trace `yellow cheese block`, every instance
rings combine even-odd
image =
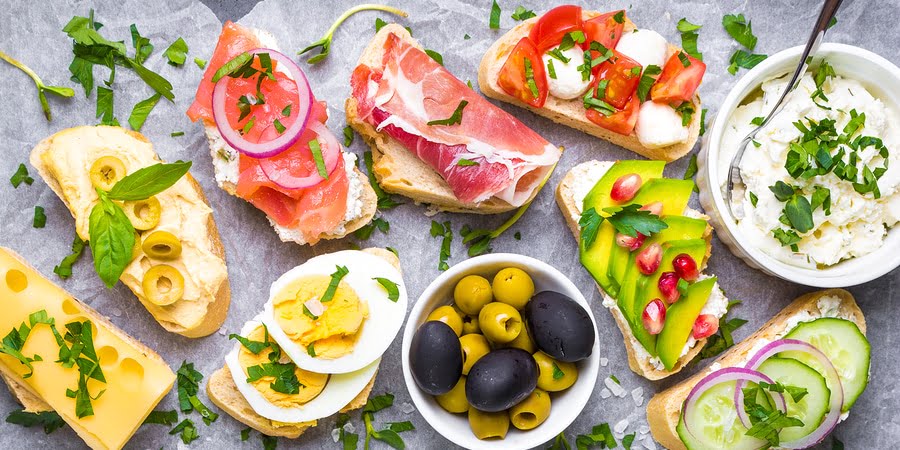
[[[43,310],[53,319],[60,333],[65,335],[67,322],[90,320],[92,324],[94,345],[106,383],[91,379],[86,383],[92,397],[105,390],[99,398],[91,401],[94,415],[78,419],[75,408],[75,399],[66,396],[67,389],[78,390],[79,371],[77,366],[66,368],[58,362],[59,347],[49,326],[37,323],[28,336],[21,353],[29,357],[39,355],[43,360],[33,362],[33,374],[25,379],[29,369],[17,359],[5,354],[0,354],[0,370],[53,408],[78,434],[93,449],[121,449],[148,415],[171,388],[176,378],[172,370],[160,356],[123,332],[99,314],[70,295],[23,262],[17,254],[5,248],[0,249],[0,338],[27,321],[30,314]]]

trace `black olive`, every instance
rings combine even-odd
[[[451,327],[441,321],[428,321],[421,325],[412,339],[409,354],[409,361],[412,374],[417,384],[422,390],[431,395],[440,395],[448,392],[455,386],[461,375],[463,364],[462,353],[459,339]]]
[[[524,310],[526,323],[537,348],[557,360],[567,362],[576,362],[587,358],[591,355],[595,337],[595,328],[587,311],[574,300],[560,293],[549,291],[545,291],[535,295]]]
[[[466,397],[472,407],[485,412],[496,412],[508,409],[525,399],[536,388],[538,371],[534,358],[526,351],[515,348],[506,348],[492,351],[478,360],[472,367],[466,380]]]

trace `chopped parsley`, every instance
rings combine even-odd
[[[71,253],[63,258],[59,265],[55,266],[53,270],[60,278],[66,279],[72,275],[72,266],[77,262],[84,250],[87,241],[82,240],[79,235],[76,234],[71,247]]]
[[[354,134],[353,129],[349,126],[345,126],[343,130],[343,136],[344,138],[343,143],[345,147],[349,147],[352,145],[354,138]]]
[[[44,228],[46,224],[47,217],[46,217],[44,208],[41,206],[35,206],[34,209],[33,224],[33,228]]]
[[[342,279],[348,274],[349,274],[349,270],[344,266],[336,266],[336,270],[331,275],[329,285],[320,300],[323,304],[332,300],[339,285]]]
[[[175,427],[168,433],[171,435],[176,435],[180,433],[181,440],[185,444],[189,444],[195,440],[199,438],[199,434],[196,429],[193,422],[189,419],[184,419]]]
[[[161,98],[161,94],[157,93],[150,97],[137,103],[134,107],[128,119],[129,124],[133,130],[140,131],[149,114]]]
[[[757,37],[753,34],[751,21],[746,20],[743,14],[732,15],[728,14],[723,17],[722,22],[723,26],[728,34],[736,41],[749,50],[754,50],[757,43]]]
[[[378,229],[382,234],[386,234],[389,232],[390,226],[389,222],[381,217],[375,217],[371,222],[354,231],[354,235],[357,239],[366,240],[370,238],[375,229]]]
[[[557,79],[557,77],[554,65],[552,59],[548,59],[547,62],[547,69],[549,78],[553,79]]]
[[[286,129],[286,127],[281,123],[279,119],[275,119],[273,122],[273,125],[276,130],[279,134],[283,134]]]
[[[449,126],[461,124],[464,109],[468,104],[468,100],[461,100],[455,109],[453,113],[449,117],[445,119],[433,120],[427,122],[427,126],[433,126],[438,125]]]
[[[11,176],[10,181],[13,187],[18,188],[23,182],[27,185],[33,185],[34,180],[29,174],[27,167],[22,163],[20,163],[15,173]]]
[[[384,394],[369,399],[363,410],[362,417],[366,432],[364,443],[364,448],[370,448],[370,441],[373,439],[381,441],[396,449],[405,449],[405,444],[399,433],[416,429],[410,421],[400,422],[389,422],[386,428],[380,430],[376,430],[373,422],[375,413],[393,405],[394,397],[392,394]],[[346,435],[343,430],[344,423],[340,423],[341,433],[340,438],[344,443],[344,449],[348,448],[348,441],[352,441],[354,449],[357,440],[356,435],[352,434],[353,438],[347,439],[348,432]]]
[[[489,19],[489,29],[499,29],[500,23],[500,17],[502,12],[500,7],[496,0],[492,0],[492,4]]]
[[[730,74],[735,75],[739,68],[751,69],[767,58],[767,55],[763,54],[752,54],[738,48],[732,55],[730,59],[730,63],[727,69]]]
[[[323,178],[327,180],[329,176],[324,160],[322,152],[318,139],[314,139],[309,141],[308,145],[313,156],[317,169],[318,174]]]
[[[706,115],[708,110],[704,107],[701,111],[701,121],[699,135],[702,136],[705,134],[706,130]]]
[[[207,64],[207,61],[197,57],[194,57],[194,62],[198,68],[202,69],[206,69],[205,68]]]
[[[682,46],[685,52],[686,52],[695,58],[702,61],[702,53],[699,52],[697,43],[699,35],[698,32],[702,26],[691,23],[685,18],[683,18],[678,21],[677,28],[681,34]]]
[[[564,377],[565,373],[561,370],[555,362],[553,363],[552,364],[553,372],[552,377],[554,380],[558,380]]]
[[[455,165],[463,167],[470,166],[478,166],[479,164],[478,162],[464,158],[460,158]]]
[[[28,428],[34,426],[41,426],[46,434],[50,434],[56,430],[66,425],[65,421],[61,417],[57,412],[53,411],[29,412],[22,410],[14,410],[8,414],[5,422],[18,425]]]
[[[592,74],[593,68],[596,67],[614,56],[612,51],[596,41],[592,41],[590,44],[589,49],[584,51],[584,63],[577,68],[581,72],[583,81],[589,80]],[[592,57],[592,52],[597,52],[598,56],[595,58]]]
[[[688,126],[690,123],[695,110],[691,102],[684,102],[674,110],[681,115],[682,119],[682,126]]]
[[[168,64],[175,66],[180,66],[185,63],[187,54],[189,50],[187,45],[183,38],[180,37],[170,45],[165,52],[164,55],[168,60]]]
[[[679,52],[678,51],[677,56],[682,65],[686,68],[690,66],[691,65],[691,61],[690,60],[685,52]]]
[[[308,345],[307,346],[307,352],[309,356],[314,358],[316,357],[316,353],[314,345],[314,342],[313,342]]]
[[[756,207],[758,202],[758,196],[751,191],[748,191],[749,198],[752,206],[755,207]]]
[[[590,433],[576,436],[576,447],[579,449],[586,449],[598,445],[602,448],[607,448],[611,449],[617,447],[617,443],[615,439],[608,423],[604,423],[593,427]]]
[[[450,257],[451,257],[450,250],[453,235],[450,222],[446,221],[442,223],[432,220],[430,231],[431,236],[434,238],[441,237],[441,244],[439,258],[438,270],[445,271],[450,268],[447,262]]]
[[[150,424],[154,424],[170,426],[176,424],[178,421],[178,415],[177,410],[153,410],[147,417],[142,424],[145,425]]]
[[[656,65],[648,65],[644,70],[637,88],[637,94],[639,99],[642,103],[646,101],[652,86],[655,82],[657,77],[661,72],[661,68]]]
[[[198,397],[199,389],[199,383],[203,380],[203,375],[198,371],[194,369],[194,364],[184,361],[177,372],[177,392],[179,408],[185,414],[196,411],[200,414],[205,424],[208,426],[218,418],[218,414],[214,412],[201,402]],[[193,428],[193,424],[189,419],[185,419],[182,423],[189,422],[185,427]],[[195,429],[191,434],[194,435],[195,440],[198,436]],[[176,434],[175,429],[169,434]],[[184,439],[184,432],[181,437]]]
[[[517,21],[522,21],[526,20],[530,18],[537,17],[533,10],[528,10],[524,7],[520,5],[515,10],[512,14],[511,18]]]
[[[748,322],[743,319],[737,318],[726,320],[727,315],[733,307],[742,303],[738,300],[733,300],[728,303],[725,314],[720,320],[720,326],[718,332],[707,338],[706,344],[700,353],[700,357],[693,361],[698,361],[717,356],[734,345],[732,333]]]
[[[534,72],[531,60],[527,56],[524,60],[525,75],[526,79],[526,83],[532,95],[532,98],[538,98],[540,94],[534,76]]]
[[[443,58],[441,54],[436,51],[428,49],[427,50],[426,48],[425,53],[438,63],[443,66]]]
[[[399,299],[399,288],[398,284],[386,278],[377,277],[372,279],[377,282],[387,291],[389,300],[396,303]]]

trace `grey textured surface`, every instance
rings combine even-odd
[[[190,62],[193,57],[209,58],[223,19],[272,31],[288,55],[319,38],[337,15],[356,1],[266,1],[252,8],[254,1],[207,1],[210,7],[186,0],[154,4],[134,0],[112,1],[25,2],[2,0],[4,14],[0,15],[0,47],[34,68],[50,84],[68,84],[71,44],[60,30],[72,14],[84,15],[93,5],[108,37],[128,40],[128,25],[134,23],[157,47],[147,65],[160,72],[175,84],[176,103],[160,102],[142,129],[164,159],[193,159],[192,172],[205,189],[215,212],[227,253],[233,295],[231,311],[222,332],[196,341],[165,333],[122,285],[107,291],[93,272],[89,253],[77,265],[72,279],[60,281],[51,270],[68,251],[74,226],[65,207],[42,181],[14,190],[8,183],[0,186],[0,243],[21,253],[43,272],[137,338],[153,347],[174,367],[189,359],[207,376],[220,366],[231,344],[225,337],[257,313],[266,299],[269,284],[285,271],[312,256],[349,247],[353,238],[309,248],[280,243],[260,212],[241,200],[227,195],[216,187],[201,128],[184,116],[202,72]],[[691,370],[662,382],[649,382],[630,373],[618,328],[602,306],[588,274],[578,264],[576,246],[556,206],[552,191],[567,169],[584,160],[634,158],[633,154],[508,105],[501,105],[552,142],[567,148],[555,175],[529,212],[509,233],[494,243],[494,251],[522,253],[544,260],[567,273],[593,303],[603,355],[610,360],[585,411],[566,433],[570,440],[599,423],[629,421],[626,433],[639,432],[634,448],[643,443],[644,407],[637,407],[630,397],[601,400],[602,379],[613,373],[628,391],[641,386],[645,398],[685,377]],[[583,6],[611,10],[630,6],[628,14],[641,27],[655,29],[673,42],[680,42],[675,25],[681,16],[701,25],[699,44],[709,68],[700,93],[712,114],[735,78],[726,72],[727,60],[736,45],[720,27],[723,14],[743,12],[752,20],[759,41],[757,52],[769,54],[803,42],[819,7],[815,0],[640,2],[615,0],[601,4],[582,2]],[[900,438],[900,398],[895,370],[900,352],[900,313],[897,308],[900,271],[895,270],[881,279],[850,289],[866,313],[873,356],[871,384],[835,435],[849,448],[892,448]],[[476,78],[477,64],[490,43],[515,23],[509,16],[518,2],[503,0],[501,31],[488,30],[489,0],[397,0],[392,2],[409,10],[411,17],[402,21],[426,47],[440,51],[449,70],[463,80]],[[0,161],[0,174],[11,175],[40,139],[65,127],[94,123],[94,94],[86,100],[79,86],[75,98],[65,101],[50,99],[56,119],[50,124],[42,118],[30,79],[7,65],[0,64],[5,81],[0,102],[4,156]],[[730,298],[745,300],[732,314],[750,321],[736,333],[737,340],[746,336],[807,288],[752,271],[716,240],[708,271],[716,275]],[[437,274],[438,242],[428,235],[430,220],[420,206],[407,204],[384,214],[391,224],[389,235],[376,234],[362,245],[393,246],[399,250],[412,303]],[[376,13],[367,12],[351,18],[337,31],[330,58],[313,68],[303,64],[317,98],[328,101],[331,129],[337,132],[344,126],[343,102],[349,93],[347,80],[364,43],[372,36]],[[898,0],[847,0],[827,40],[857,45],[900,62],[900,37],[894,25],[900,17]],[[448,448],[452,444],[432,430],[417,413],[402,413],[401,408],[410,399],[401,377],[399,336],[384,358],[374,393],[393,392],[396,406],[377,414],[376,422],[411,420],[418,430],[403,434],[409,448]],[[0,448],[83,448],[83,443],[66,428],[46,437],[41,431],[0,423]],[[246,444],[238,437],[243,426],[225,414],[208,428],[193,414],[201,437],[190,448],[261,448],[256,432]],[[149,89],[128,71],[120,70],[115,83],[117,116],[124,124],[133,103],[150,95]],[[164,426],[150,425],[141,428],[126,448],[184,447]],[[338,448],[330,436],[334,421],[329,418],[297,441],[280,441],[284,448]],[[166,66],[161,53],[177,36],[184,36],[190,47],[189,63],[180,69]],[[464,224],[483,227],[499,225],[505,218],[442,214],[434,219],[452,221],[455,233]],[[48,223],[45,229],[30,228],[34,204],[47,208]],[[462,261],[466,253],[457,234],[453,244],[451,263]],[[687,164],[687,158],[670,165],[666,174],[680,177]],[[0,413],[17,407],[9,395],[0,394]],[[547,2],[525,0],[520,3],[539,12],[548,9]],[[159,406],[166,409],[175,407],[174,391]],[[365,147],[358,138],[350,148],[361,155]],[[358,431],[363,426],[357,412],[352,419]],[[184,137],[169,137],[172,131],[186,131]],[[511,239],[514,231],[522,231],[522,241]],[[98,82],[107,75],[97,69]]]

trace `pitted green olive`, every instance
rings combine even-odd
[[[469,408],[468,415],[468,420],[473,433],[478,439],[498,438],[504,439],[509,429],[509,416],[506,411],[494,412],[486,412],[480,411],[474,408]]]
[[[521,331],[516,338],[505,345],[507,347],[518,348],[532,354],[536,351],[536,347],[529,333],[527,326],[523,326]]]
[[[515,309],[520,310],[524,308],[533,295],[535,289],[533,281],[529,275],[523,270],[516,268],[507,268],[498,272],[495,276],[492,284],[494,299],[496,301],[512,305]]]
[[[460,343],[463,354],[463,365],[462,374],[467,375],[472,366],[483,356],[490,352],[491,348],[489,343],[485,337],[479,334],[469,334],[460,337]]]
[[[481,332],[477,315],[473,316],[466,315],[462,317],[463,324],[462,327],[462,335],[473,334],[480,334]]]
[[[436,396],[435,398],[439,405],[447,411],[451,413],[464,413],[469,410],[469,406],[465,392],[465,385],[466,377],[462,376],[454,387],[448,392],[444,394]]]
[[[178,258],[182,252],[182,246],[180,240],[173,234],[166,231],[159,230],[151,233],[143,239],[142,248],[143,252],[152,258],[159,259],[169,260]]]
[[[127,201],[123,203],[122,208],[126,215],[129,219],[136,230],[148,230],[154,228],[159,224],[161,215],[161,205],[159,201],[156,197],[151,197],[147,199],[136,201]]]
[[[91,182],[94,187],[104,191],[108,191],[120,180],[126,176],[126,169],[123,162],[118,158],[114,156],[104,156],[94,161],[91,166],[89,174]]]
[[[523,327],[521,316],[515,308],[508,304],[497,302],[491,302],[483,307],[479,315],[479,325],[485,337],[491,341],[498,344],[504,344],[513,341],[520,333]]]
[[[533,356],[538,366],[539,371],[537,384],[538,388],[550,392],[558,392],[569,388],[577,381],[578,375],[577,369],[574,363],[555,360],[543,352],[537,351]]]
[[[161,264],[152,267],[146,272],[142,281],[143,292],[148,301],[159,306],[164,306],[172,304],[182,298],[184,291],[184,278],[178,269],[168,265]]]
[[[512,425],[521,430],[530,430],[535,428],[544,422],[549,417],[551,406],[550,397],[548,393],[540,389],[535,389],[525,400],[514,406],[509,411],[510,421]]]
[[[462,334],[463,321],[459,313],[450,305],[445,305],[436,309],[427,317],[426,321],[432,321],[432,320],[444,322],[459,336]]]
[[[463,313],[471,315],[477,315],[483,306],[491,302],[493,298],[491,286],[489,281],[483,277],[476,275],[469,275],[460,280],[454,288],[454,300],[456,304]]]

